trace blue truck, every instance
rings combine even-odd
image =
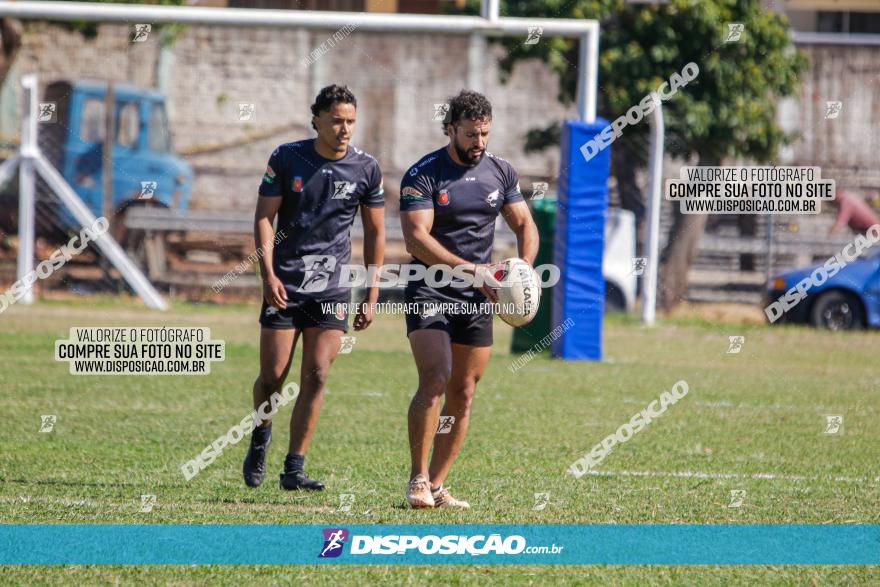
[[[187,209],[193,178],[192,168],[173,149],[164,96],[157,91],[123,83],[113,83],[115,135],[112,142],[112,199],[108,208],[108,219],[117,226],[123,226],[122,217],[131,206],[152,205],[177,209]],[[40,107],[39,143],[43,152],[96,217],[104,214],[104,177],[103,164],[106,129],[106,113],[107,82],[95,80],[55,81],[48,85]],[[79,226],[69,213],[58,203],[56,219],[63,227]]]

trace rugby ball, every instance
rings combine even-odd
[[[541,295],[541,286],[536,274],[530,265],[520,258],[509,258],[496,265],[493,269],[493,276],[499,284],[497,291],[499,310],[498,315],[508,324],[512,326],[523,326],[531,322],[537,313]]]

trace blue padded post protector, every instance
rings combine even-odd
[[[558,187],[558,205],[554,243],[554,262],[561,270],[561,281],[553,288],[552,327],[558,327],[570,320],[562,329],[566,331],[551,344],[553,357],[575,360],[602,360],[602,328],[604,308],[605,286],[602,270],[605,216],[608,203],[608,181],[610,169],[610,145],[587,161],[580,148],[608,125],[608,121],[597,119],[595,123],[588,124],[581,121],[566,121],[562,126],[560,173]]]

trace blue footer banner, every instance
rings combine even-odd
[[[880,525],[350,525],[346,526],[292,525],[0,525],[0,564],[604,564],[721,564],[799,565],[820,564],[880,564]]]

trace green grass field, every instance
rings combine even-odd
[[[266,483],[256,491],[245,488],[239,475],[245,440],[188,483],[177,467],[247,414],[258,359],[256,307],[178,304],[168,313],[149,312],[131,300],[99,299],[14,306],[0,316],[0,401],[4,420],[0,435],[0,522],[5,523],[250,523],[339,525],[361,523],[880,523],[880,426],[880,382],[876,333],[836,334],[803,329],[711,324],[696,320],[667,321],[649,330],[626,318],[615,318],[605,328],[605,362],[564,363],[541,356],[511,375],[510,329],[498,321],[494,357],[477,393],[469,437],[446,485],[474,506],[468,512],[414,511],[401,507],[408,469],[406,410],[417,380],[401,318],[384,316],[358,336],[354,351],[334,363],[324,410],[307,462],[309,473],[327,483],[328,491],[316,494],[282,493],[276,481],[286,450],[289,405],[277,418]],[[5,567],[0,575],[3,584],[196,584],[289,583],[299,579],[314,585],[367,584],[571,584],[827,585],[880,584],[879,567],[650,567],[482,566],[285,567],[281,566]],[[226,340],[227,360],[213,365],[210,376],[72,376],[66,363],[54,361],[54,340],[66,338],[70,326],[128,326],[210,326],[213,338]],[[564,472],[572,462],[680,379],[687,380],[691,393],[631,440],[617,448],[598,468],[608,475],[575,478]],[[823,434],[826,414],[844,415],[843,433]],[[730,335],[746,336],[741,354],[727,354]],[[337,510],[342,492],[356,495],[350,515]],[[59,416],[52,433],[39,433],[42,414]],[[157,495],[153,512],[140,513],[141,494]],[[533,511],[535,492],[550,493],[547,509]],[[734,489],[747,491],[741,507],[728,507]]]

